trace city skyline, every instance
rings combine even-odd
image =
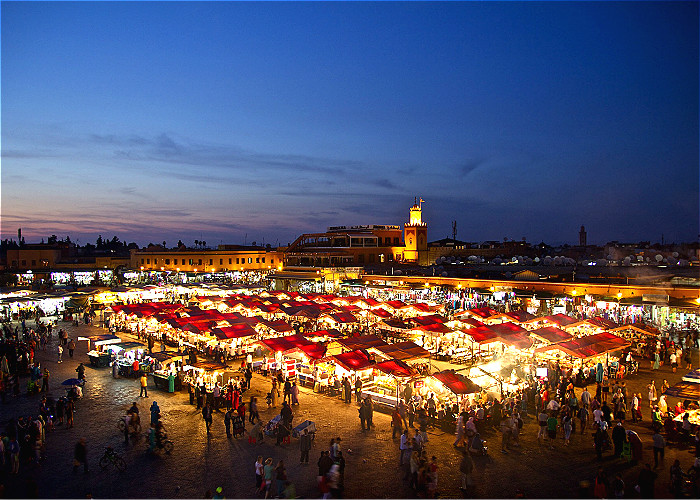
[[[452,236],[451,221],[457,220],[457,239],[472,241],[526,238],[530,243],[577,244],[580,225],[585,225],[591,245],[613,241],[696,241],[698,233],[698,5],[694,2],[607,2],[289,3],[263,2],[122,3],[2,2],[2,239],[16,237],[18,227],[32,243],[53,234],[93,243],[98,234],[140,244],[204,240],[211,246],[257,242],[285,245],[304,232],[320,232],[333,225],[406,223],[414,196],[422,196],[430,241]]]

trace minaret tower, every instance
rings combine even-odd
[[[414,205],[410,208],[409,217],[409,222],[404,225],[404,242],[405,246],[404,255],[404,260],[408,262],[414,262],[420,265],[427,265],[428,252],[427,249],[427,224],[422,221],[422,203],[425,201],[422,198],[414,200]]]

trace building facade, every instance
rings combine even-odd
[[[159,247],[131,250],[130,269],[149,271],[155,270],[185,272],[194,272],[211,273],[216,272],[266,270],[279,269],[283,262],[282,253],[275,250],[270,250],[260,247],[239,247],[223,246],[227,249],[203,250],[185,248],[170,250]]]

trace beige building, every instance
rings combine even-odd
[[[207,250],[201,250],[186,248],[170,250],[157,246],[144,249],[131,250],[130,268],[136,270],[156,270],[190,272],[215,272],[264,270],[279,269],[282,265],[282,253],[275,250],[268,250],[257,247],[241,247],[222,246],[227,249]]]

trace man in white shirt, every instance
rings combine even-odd
[[[556,399],[552,399],[547,405],[547,410],[551,413],[556,417],[560,408],[560,405]]]
[[[590,404],[591,396],[589,392],[587,391],[587,387],[584,387],[584,389],[581,395],[581,402],[583,406],[583,407],[588,408]]]
[[[403,431],[400,440],[400,461],[399,465],[401,466],[410,459],[410,456],[412,448],[412,444],[410,438],[408,434],[408,430],[407,429]]]

